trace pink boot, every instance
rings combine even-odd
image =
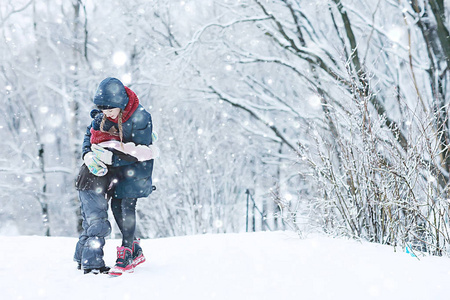
[[[121,247],[117,247],[117,258],[115,266],[109,271],[109,274],[113,276],[119,276],[123,274],[124,273],[130,273],[134,272],[133,258],[131,249],[123,246]]]
[[[132,248],[133,266],[135,267],[142,263],[146,260],[143,254],[142,248],[140,246],[140,239],[136,239],[138,240],[133,241]]]

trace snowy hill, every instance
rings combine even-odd
[[[135,273],[116,278],[110,278],[106,275],[83,275],[72,260],[73,250],[76,242],[75,238],[25,236],[13,237],[0,237],[0,299],[109,299],[229,299],[422,299],[450,299],[450,258],[421,257],[420,261],[400,251],[395,253],[391,247],[353,241],[321,237],[299,240],[294,233],[276,232],[265,233],[189,236],[185,237],[145,240],[141,242],[148,260],[136,269]],[[118,240],[107,240],[105,259],[109,265],[115,262],[115,248],[118,244]]]

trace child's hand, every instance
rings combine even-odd
[[[101,161],[97,158],[93,152],[89,152],[85,154],[83,159],[85,164],[88,168],[91,173],[97,176],[103,176],[107,174],[108,170],[106,165]]]
[[[90,146],[94,154],[99,160],[108,165],[111,165],[112,163],[112,159],[113,153],[110,151],[102,147],[97,145],[98,144],[94,144]]]

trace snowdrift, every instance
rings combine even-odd
[[[300,239],[292,232],[265,232],[259,233],[191,236],[141,241],[147,261],[136,269],[135,273],[111,279],[108,275],[85,275],[77,269],[72,259],[76,238],[26,236],[10,237],[0,237],[0,299],[7,299],[97,299],[184,299],[259,299],[418,299],[450,299],[450,259],[441,257],[419,257],[420,260],[391,247],[342,239],[320,237]],[[105,261],[111,266],[115,260],[115,247],[119,245],[119,241],[109,239],[105,248]]]

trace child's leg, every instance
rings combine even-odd
[[[87,234],[86,230],[88,226],[86,220],[86,219],[83,208],[81,206],[81,213],[83,220],[82,224],[83,230],[79,237],[79,239],[76,245],[76,247],[74,257],[74,261],[76,261],[80,267],[81,265],[82,255],[82,251],[88,237]]]
[[[137,198],[125,198],[123,199],[112,199],[111,206],[114,217],[122,234],[122,245],[131,249],[134,239],[136,224],[136,206]]]
[[[122,206],[122,199],[118,199],[112,198],[111,201],[111,209],[115,220],[118,226],[121,233],[123,232],[123,225]]]
[[[105,266],[103,258],[103,247],[105,243],[105,237],[111,233],[111,226],[108,220],[107,210],[108,206],[107,200],[105,199],[103,194],[99,194],[94,191],[79,191],[80,200],[82,203],[82,207],[85,218],[85,229],[76,247],[81,247],[81,262],[84,269],[100,268]]]
[[[108,204],[105,198],[106,189],[109,183],[108,176],[99,177],[91,174],[85,165],[82,165],[77,179],[76,186],[79,193],[79,197],[81,204],[81,211],[83,219],[83,231],[80,236],[76,248],[74,257],[75,261],[82,264],[83,268],[87,269],[100,268],[104,266],[103,255],[104,237],[110,234],[111,228],[107,214]]]
[[[122,198],[123,231],[122,232],[123,236],[122,245],[131,248],[134,240],[136,225],[136,208],[137,198]]]

